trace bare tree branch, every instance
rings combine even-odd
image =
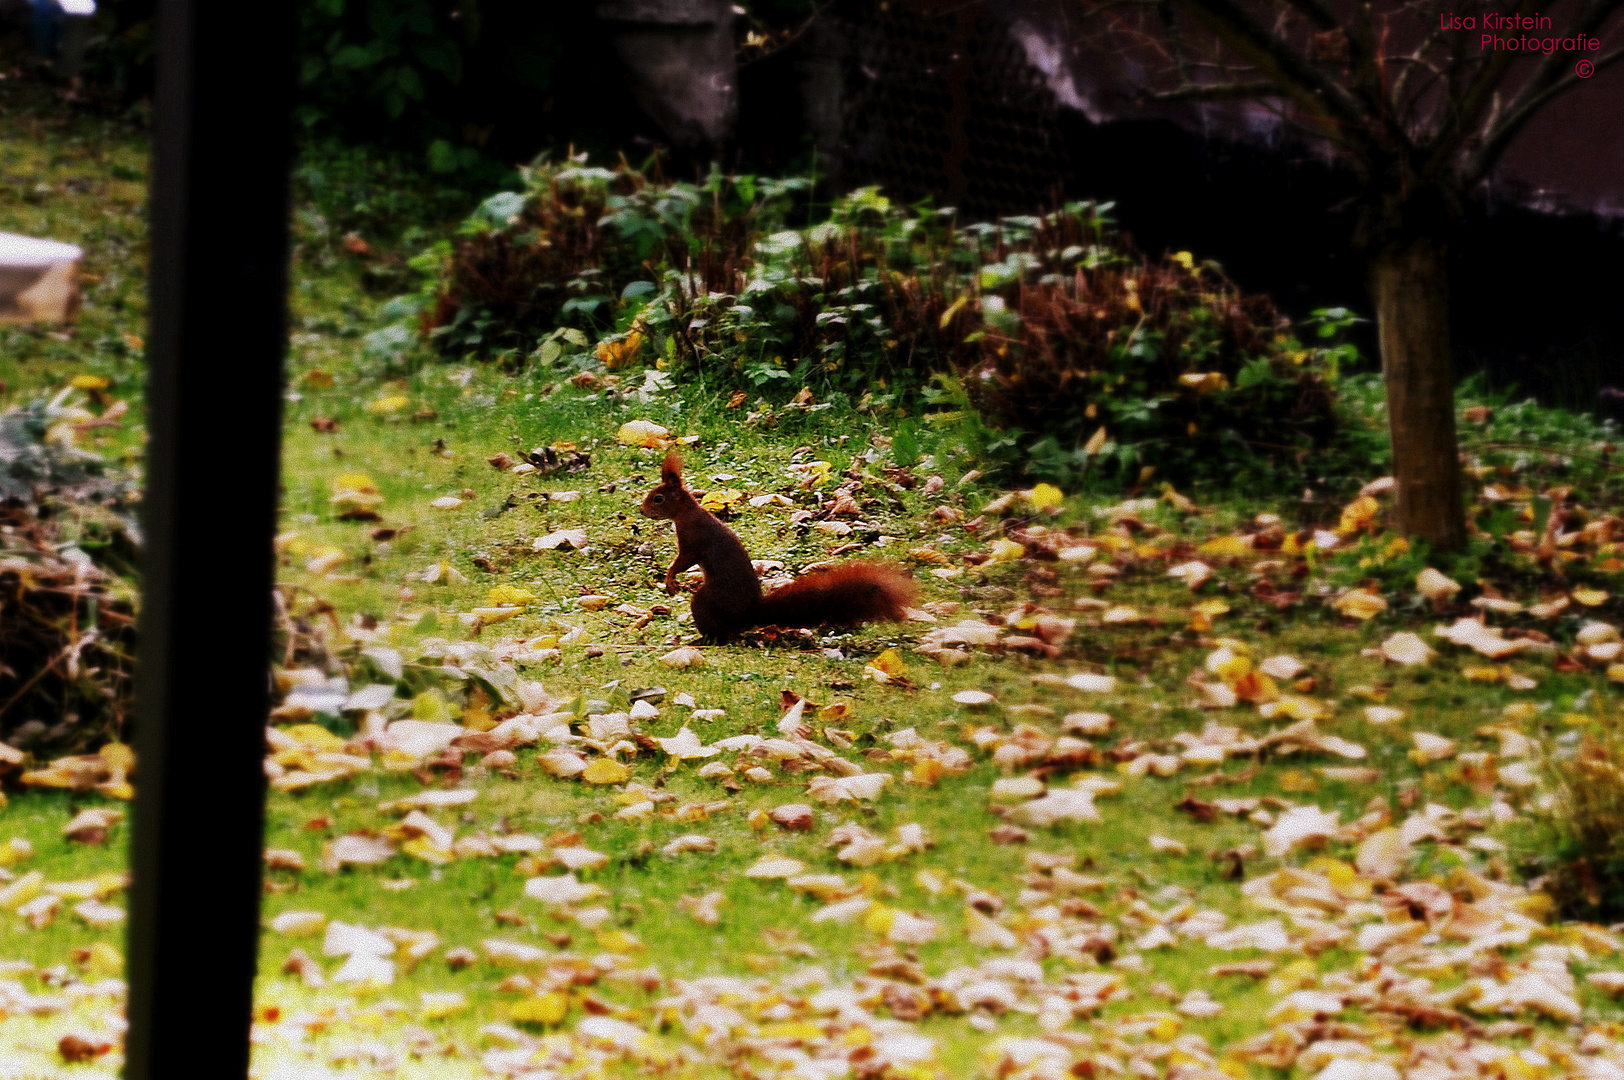
[[[1253,100],[1263,98],[1284,96],[1284,92],[1274,83],[1266,81],[1217,84],[1205,85],[1193,82],[1175,89],[1146,95],[1146,100],[1160,102]]]
[[[1341,28],[1341,24],[1333,12],[1317,0],[1286,0],[1290,5],[1307,17],[1309,21],[1323,30],[1335,30]]]
[[[1350,94],[1277,34],[1261,26],[1231,0],[1178,0],[1182,8],[1250,63],[1308,113],[1310,118],[1319,121],[1320,134],[1339,144],[1365,143],[1370,116]]]
[[[1481,128],[1482,145],[1494,144],[1499,147],[1492,156],[1483,160],[1485,172],[1508,144],[1511,139],[1498,137],[1497,123],[1502,124],[1512,117],[1520,117],[1518,127],[1553,95],[1549,93],[1554,85],[1561,84],[1564,89],[1576,85],[1577,79],[1563,76],[1572,66],[1574,61],[1571,53],[1553,51],[1543,57],[1536,68],[1498,117],[1486,119]],[[1591,37],[1599,33],[1607,19],[1624,7],[1624,0],[1594,0],[1584,5],[1566,30],[1553,37]],[[1525,109],[1530,103],[1534,103],[1532,109]],[[1474,156],[1483,156],[1481,149]]]
[[[1424,179],[1437,178],[1476,130],[1484,110],[1489,107],[1493,94],[1517,55],[1508,51],[1499,51],[1491,54],[1470,84],[1458,96],[1452,95],[1450,114],[1439,132],[1428,147],[1419,172]],[[1517,9],[1517,16],[1528,16],[1535,13],[1538,0],[1522,0]],[[1457,35],[1457,53],[1459,44],[1465,35]]]
[[[1452,29],[1447,14],[1492,14],[1495,0],[1080,0],[1094,16],[1113,11],[1112,34],[1126,34],[1147,74],[1136,79],[1141,103],[1258,101],[1288,126],[1333,146],[1370,189],[1371,207],[1384,217],[1429,187],[1456,204],[1489,173],[1534,116],[1551,100],[1578,85],[1573,52],[1528,56],[1528,50],[1483,50],[1474,34]],[[1517,16],[1527,17],[1543,4],[1557,9],[1562,37],[1603,37],[1623,27],[1624,0],[1515,0]],[[1617,52],[1597,59],[1597,71],[1624,61]],[[1398,218],[1371,228],[1402,227]]]
[[[1576,73],[1571,72],[1552,82],[1539,93],[1520,100],[1507,109],[1498,123],[1462,171],[1462,179],[1466,186],[1473,186],[1485,178],[1511,143],[1537,112],[1552,100],[1583,81]],[[1594,62],[1593,74],[1598,74],[1614,64],[1624,60],[1624,47],[1605,55]]]
[[[1380,62],[1375,37],[1371,6],[1368,0],[1360,0],[1356,3],[1353,15],[1344,31],[1349,44],[1349,58],[1354,77],[1366,99],[1368,107],[1384,110],[1386,104]]]
[[[1390,62],[1408,64],[1396,77],[1389,91],[1390,97],[1394,104],[1402,108],[1406,99],[1405,93],[1411,74],[1419,67],[1428,67],[1435,76],[1440,74],[1438,67],[1426,61],[1426,57],[1441,39],[1444,32],[1441,28],[1433,28],[1407,56],[1393,57]]]

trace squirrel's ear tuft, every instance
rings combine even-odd
[[[680,480],[682,474],[683,462],[678,452],[674,448],[669,450],[662,464],[662,477],[670,482]]]

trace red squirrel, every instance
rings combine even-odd
[[[640,507],[644,516],[675,521],[678,551],[665,577],[664,590],[673,596],[678,589],[676,575],[698,564],[705,578],[690,602],[695,625],[704,636],[725,640],[755,626],[813,627],[827,625],[851,625],[878,620],[903,620],[917,593],[917,584],[899,568],[871,562],[850,562],[832,569],[805,574],[764,597],[750,557],[735,533],[700,505],[683,484],[681,456],[671,449],[663,462],[661,484],[647,494]]]

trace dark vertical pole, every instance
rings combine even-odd
[[[285,316],[290,115],[295,3],[248,4],[235,0],[161,0],[150,225],[149,437],[144,508],[146,539],[138,646],[133,878],[128,949],[130,991],[127,1080],[160,1080],[201,1073],[224,1078],[246,1076],[261,883],[264,747]]]

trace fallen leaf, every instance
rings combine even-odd
[[[1400,632],[1392,635],[1383,642],[1380,648],[1381,653],[1387,660],[1406,666],[1413,666],[1427,663],[1436,653],[1417,635],[1410,632]]]
[[[1280,858],[1297,847],[1321,845],[1334,837],[1339,827],[1340,815],[1325,811],[1316,806],[1299,806],[1282,812],[1270,829],[1265,832],[1263,838],[1265,853],[1273,858]]]
[[[662,426],[646,420],[635,420],[623,424],[616,433],[617,441],[625,445],[649,448],[658,448],[667,445],[670,437],[670,431]]]
[[[1337,599],[1332,606],[1345,615],[1361,620],[1368,620],[1388,608],[1387,602],[1382,597],[1363,589],[1350,589]]]
[[[764,855],[742,873],[745,878],[760,879],[791,878],[803,873],[807,866],[799,860],[784,856]]]
[[[590,784],[603,785],[623,783],[630,778],[631,772],[625,765],[607,758],[596,758],[580,774],[582,780]]]

